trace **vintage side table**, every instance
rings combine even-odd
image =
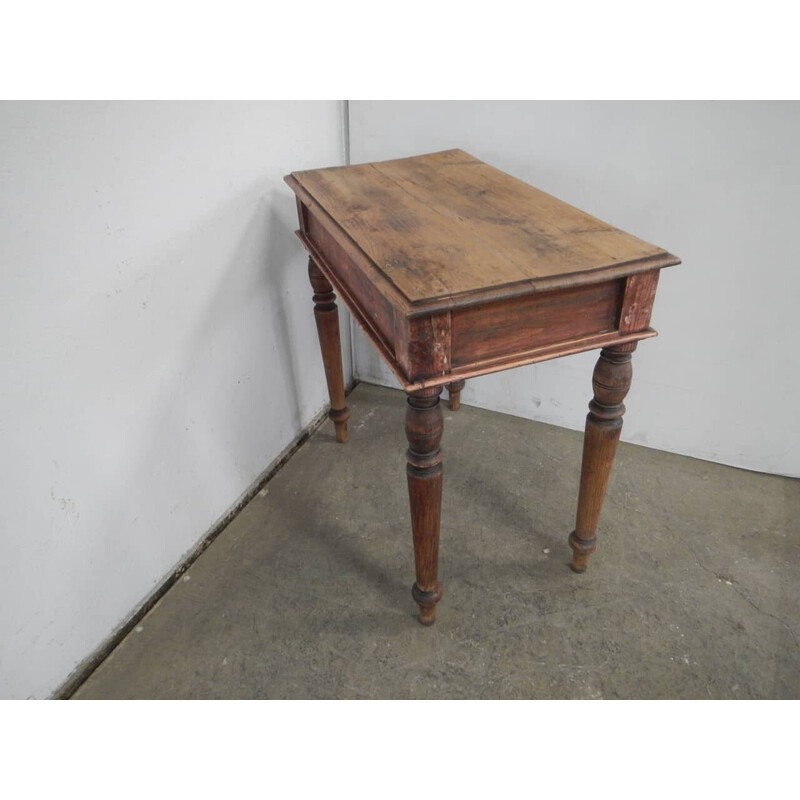
[[[335,291],[407,391],[407,470],[416,571],[412,594],[424,625],[432,624],[443,589],[437,578],[443,466],[440,445],[444,425],[438,399],[445,385],[449,390],[451,408],[456,409],[466,378],[602,347],[593,376],[593,395],[587,416],[575,531],[569,535],[573,571],[583,572],[596,546],[595,533],[622,425],[623,402],[632,380],[631,356],[639,340],[657,335],[649,325],[660,269],[680,263],[678,258],[560,201],[457,149],[412,158],[292,173],[285,180],[296,195],[300,229],[297,234],[309,253],[309,274],[337,441],[346,442],[348,413],[345,400]]]

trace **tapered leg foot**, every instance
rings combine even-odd
[[[449,393],[449,406],[450,410],[455,411],[459,410],[460,406],[460,396],[465,384],[465,380],[459,380],[446,385]]]
[[[350,412],[345,403],[345,395],[341,351],[338,313],[333,289],[328,280],[313,261],[309,259],[308,275],[313,289],[314,312],[322,355],[331,406],[328,416],[334,423],[337,442],[344,443],[348,438],[348,421]]]
[[[596,550],[596,530],[613,462],[620,436],[625,408],[623,401],[630,387],[632,375],[631,355],[636,346],[635,342],[602,349],[593,374],[593,386],[594,396],[589,405],[590,410],[586,422],[578,504],[575,530],[569,535],[569,543],[573,551],[571,567],[576,572],[581,573],[587,571],[589,556]]]
[[[443,420],[439,400],[442,388],[436,387],[408,393],[405,429],[409,445],[407,453],[407,472],[416,572],[416,581],[412,589],[412,595],[420,608],[419,621],[424,625],[432,625],[435,620],[435,608],[442,595],[442,587],[437,578],[443,471],[440,445],[443,429]]]

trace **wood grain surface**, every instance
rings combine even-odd
[[[547,282],[548,288],[573,285],[575,276],[606,269],[626,268],[626,274],[676,264],[679,260],[662,249],[622,231],[488,165],[459,149],[397,160],[292,173],[291,178],[326,211],[410,305],[490,291],[493,297],[504,294],[497,289],[534,288],[537,282]]]

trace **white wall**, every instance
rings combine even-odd
[[[350,102],[351,162],[360,163],[458,147],[590,213],[680,256],[684,264],[663,271],[652,321],[661,336],[642,343],[634,357],[634,379],[622,436],[625,441],[755,470],[800,477],[800,417],[796,410],[800,387],[797,322],[800,317],[800,281],[796,233],[800,211],[800,103],[578,102]],[[596,353],[589,353],[468,381],[463,402],[576,429],[583,428]],[[355,345],[357,374],[365,380],[397,385],[359,331]]]
[[[294,235],[296,214],[293,196],[281,179],[289,171],[343,163],[339,103],[0,103],[0,433],[0,697],[46,697],[108,636],[229,508],[327,402],[303,252]],[[346,373],[351,373],[345,323]]]

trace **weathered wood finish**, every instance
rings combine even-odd
[[[348,429],[347,422],[350,416],[350,412],[346,405],[341,352],[338,310],[335,301],[335,294],[330,283],[311,258],[309,260],[308,269],[309,279],[313,289],[314,312],[331,406],[327,416],[334,422],[336,439],[342,444],[348,440]]]
[[[330,271],[335,272],[344,294],[359,299],[358,307],[363,308],[363,324],[369,327],[388,349],[392,349],[394,320],[393,307],[387,298],[380,293],[365,273],[362,267],[349,255],[345,249],[323,225],[315,215],[308,215],[306,235],[323,259],[318,259],[324,264],[328,264]]]
[[[618,324],[619,332],[628,333],[640,330],[648,327],[651,315],[660,272],[655,271],[629,276],[625,281],[625,287],[620,309]]]
[[[383,279],[404,297],[410,307],[450,309],[457,298],[466,301],[511,296],[515,289],[563,288],[582,281],[592,283],[597,270],[623,267],[626,274],[676,263],[675,257],[484,163],[459,149],[405,159],[292,173],[292,179],[325,210],[377,268]]]
[[[648,322],[659,269],[679,261],[666,251],[632,237],[459,151],[447,152],[377,164],[294,173],[286,179],[297,196],[301,240],[406,390],[436,385],[652,335]]]
[[[596,550],[596,530],[622,428],[622,419],[625,409],[623,401],[629,390],[632,378],[631,354],[637,345],[633,342],[628,344],[602,350],[594,370],[592,382],[594,396],[589,405],[590,410],[586,422],[578,504],[576,519],[576,529],[569,535],[569,543],[573,551],[572,568],[575,572],[586,572],[589,556]]]
[[[681,261],[666,251],[619,230],[500,171],[457,149],[408,159],[294,173],[285,179],[296,196],[300,229],[297,234],[317,267],[309,270],[315,290],[316,314],[338,439],[346,439],[346,417],[334,289],[407,392],[408,480],[417,580],[412,591],[423,623],[432,625],[441,590],[437,570],[442,485],[440,393],[447,385],[451,410],[458,410],[465,379],[593,349],[602,349],[593,379],[594,395],[587,418],[576,527],[569,538],[575,571],[584,571],[595,546],[596,529],[622,424],[623,400],[631,382],[630,356],[638,341],[657,335],[649,326],[660,270]]]
[[[409,447],[407,451],[407,472],[416,572],[416,581],[412,588],[412,595],[420,608],[419,620],[424,625],[431,625],[435,620],[435,607],[442,595],[442,586],[437,579],[443,470],[440,446],[443,430],[443,420],[439,397],[442,391],[441,386],[422,390],[408,394],[405,427]]]
[[[446,385],[449,393],[449,406],[450,410],[455,411],[459,410],[460,406],[460,395],[465,385],[465,380],[459,380]]]
[[[550,345],[582,337],[614,331],[618,314],[622,287],[620,280],[513,298],[501,304],[495,303],[455,310],[452,314],[452,366],[456,368],[493,360],[511,353],[520,355]]]
[[[591,350],[614,346],[657,336],[657,332],[650,327],[645,330],[623,335],[616,331],[575,338],[568,341],[543,346],[515,355],[510,354],[486,361],[475,361],[468,365],[456,368],[444,375],[436,375],[411,381],[397,369],[395,373],[407,391],[439,385],[444,386],[455,380],[465,380],[475,377]]]
[[[395,314],[395,337],[394,344],[395,360],[403,375],[411,382],[432,378],[441,378],[451,372],[451,312],[434,312],[425,316],[410,318]]]

